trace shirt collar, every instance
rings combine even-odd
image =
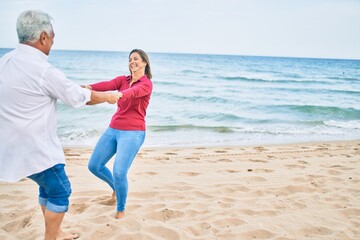
[[[140,78],[139,77],[138,81],[145,80],[143,79],[147,78],[146,74],[145,74]],[[129,82],[131,79],[132,78],[131,75],[130,75],[126,77],[126,80]]]
[[[18,44],[16,49],[17,49],[24,52],[29,54],[33,54],[40,57],[42,59],[46,61],[48,60],[48,56],[36,48],[33,47],[28,45],[19,43],[20,44]]]

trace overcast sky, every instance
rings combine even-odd
[[[189,53],[228,54],[264,56],[281,56],[304,57],[360,59],[360,0],[126,0],[0,0],[0,47],[14,48],[17,44],[16,25],[16,19],[22,11],[30,9],[37,9],[47,12],[54,18],[55,42],[53,49],[89,50],[129,51],[134,48],[141,48],[148,52]]]

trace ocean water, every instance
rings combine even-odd
[[[176,54],[168,53],[149,53],[153,76],[154,89],[147,114],[147,134],[144,146],[190,146],[219,145],[247,145],[270,144],[330,140],[347,140],[360,139],[360,60],[321,59],[267,57],[220,55]],[[88,84],[113,78],[119,75],[128,75],[128,52],[71,51],[53,50],[48,58],[50,62],[65,73],[68,78],[79,84]],[[115,105],[103,104],[74,109],[58,102],[58,133],[63,145],[94,145],[101,134],[107,127],[116,109]],[[12,49],[0,49],[1,56]]]

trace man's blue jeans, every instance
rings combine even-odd
[[[117,211],[120,212],[124,211],[128,192],[128,186],[127,173],[135,157],[144,141],[146,133],[145,131],[127,131],[114,129],[109,127],[100,138],[96,145],[89,162],[88,167],[93,174],[107,183],[115,191],[117,200]],[[115,153],[116,153],[113,169],[113,173],[105,166]]]
[[[68,209],[69,201],[69,197],[71,193],[71,186],[69,180],[67,176],[64,168],[64,164],[58,164],[42,172],[34,174],[27,177],[35,181],[39,186],[39,204],[49,210],[53,212],[58,213],[66,212]]]

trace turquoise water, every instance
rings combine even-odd
[[[147,116],[147,137],[144,146],[228,145],[239,144],[244,145],[301,142],[308,141],[360,139],[360,60],[319,59],[266,57],[215,55],[149,53],[153,75],[154,89]],[[118,52],[65,51],[51,51],[49,60],[53,65],[60,69],[71,79],[79,84],[87,84],[110,79],[116,76],[129,74],[127,63],[128,53]],[[105,104],[77,109],[70,108],[59,102],[58,107],[58,135],[64,145],[93,145],[107,126],[116,106]],[[0,49],[1,56],[11,49]]]

